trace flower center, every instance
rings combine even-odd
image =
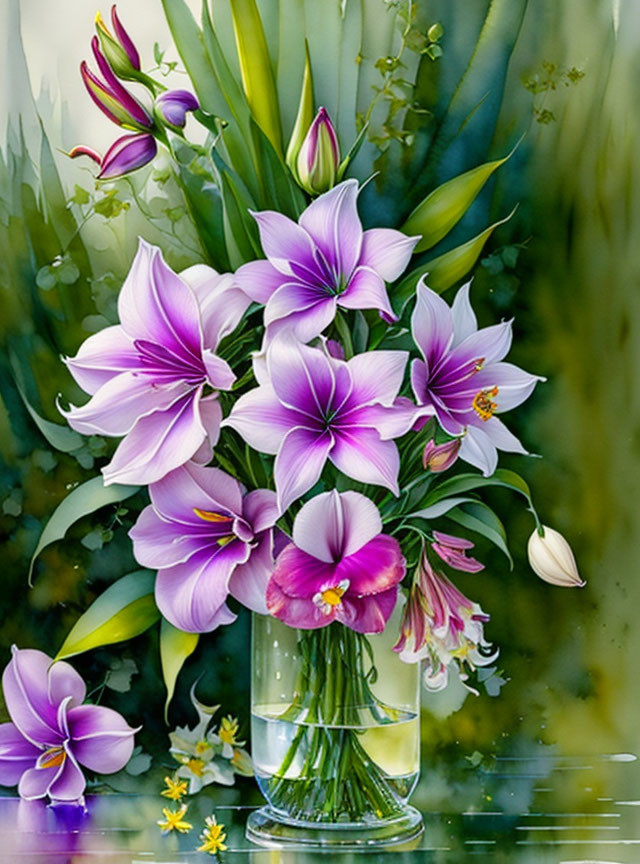
[[[350,582],[346,578],[336,585],[315,594],[313,598],[314,604],[326,614],[330,614],[333,608],[341,604],[343,596],[348,589]]]
[[[38,767],[42,769],[57,767],[64,763],[66,756],[66,751],[61,747],[53,747],[44,752]]]
[[[194,514],[204,521],[218,525],[228,524],[233,522],[233,517],[229,516],[213,511],[208,511],[198,508],[193,508]],[[235,534],[232,532],[228,534],[223,534],[216,538],[216,543],[220,546],[224,546],[235,539]]]
[[[204,761],[201,759],[196,759],[192,758],[187,762],[187,766],[196,776],[200,777],[202,776],[205,765]]]
[[[473,408],[484,422],[490,419],[499,405],[492,399],[497,396],[499,391],[497,385],[492,388],[481,390],[474,397],[472,404]]]

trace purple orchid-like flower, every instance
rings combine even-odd
[[[260,489],[244,494],[244,489],[236,480],[219,469],[188,463],[149,487],[152,505],[144,509],[130,534],[133,541],[135,557],[143,566],[158,570],[155,591],[157,604],[164,617],[177,627],[188,632],[209,632],[220,625],[232,623],[236,617],[225,604],[229,594],[254,611],[266,614],[265,590],[274,565],[274,527],[278,514],[275,492]]]
[[[382,533],[382,524],[378,510],[372,502],[361,494],[352,491],[340,493],[334,490],[314,497],[301,508],[294,523],[293,540],[278,556],[275,569],[267,587],[267,605],[270,613],[292,628],[315,629],[337,621],[359,633],[381,633],[393,611],[397,599],[398,585],[405,573],[405,562],[396,539]]]
[[[469,283],[460,289],[451,307],[421,280],[417,290],[417,302],[412,318],[412,335],[423,356],[412,363],[411,380],[417,403],[432,407],[441,426],[451,436],[463,436],[459,453],[460,458],[479,468],[485,476],[491,475],[497,467],[497,450],[527,454],[522,445],[495,415],[517,406],[527,399],[537,382],[545,379],[525,372],[513,364],[502,362],[510,348],[512,336],[511,321],[478,330],[476,318],[469,301]]]
[[[283,329],[291,329],[299,340],[307,342],[320,334],[333,320],[339,307],[346,309],[377,309],[389,320],[396,320],[387,295],[385,283],[395,280],[406,268],[418,237],[409,237],[396,230],[382,228],[363,231],[357,209],[358,183],[352,179],[343,182],[319,197],[304,211],[297,224],[279,212],[269,211],[254,213],[267,259],[244,264],[235,274],[236,284],[254,301],[265,305],[265,322],[268,340]]]
[[[165,91],[156,99],[155,106],[157,111],[164,122],[176,128],[180,129],[185,126],[187,113],[195,111],[199,109],[199,103],[195,96],[189,91],[182,89]]]
[[[478,605],[463,595],[447,577],[433,569],[427,557],[423,554],[404,612],[399,640],[393,648],[404,662],[413,663],[425,660],[424,682],[427,689],[437,691],[447,687],[450,663],[457,663],[463,684],[468,678],[466,668],[473,670],[477,667],[489,665],[500,653],[485,641],[483,627],[489,618]]]
[[[381,351],[358,355],[345,362],[330,356],[322,349],[309,347],[283,335],[275,340],[268,352],[266,378],[259,372],[260,386],[240,397],[223,423],[232,427],[257,451],[276,455],[274,471],[279,509],[283,512],[318,481],[327,458],[346,475],[361,482],[384,486],[398,495],[399,454],[393,439],[405,433],[415,420],[415,406],[405,406],[396,399],[403,377],[408,354],[400,351]]]
[[[38,799],[47,796],[54,802],[77,802],[82,800],[86,782],[81,766],[93,772],[108,774],[121,770],[131,757],[135,732],[117,712],[106,707],[82,704],[86,695],[86,687],[78,673],[66,661],[55,662],[41,651],[29,649],[20,650],[13,646],[11,660],[4,671],[2,683],[5,702],[11,721],[0,725],[0,784],[8,786],[18,785],[18,793],[24,799]]]
[[[93,149],[83,145],[79,145],[73,148],[68,154],[71,159],[80,156],[87,156],[99,165],[98,179],[111,179],[122,176],[144,166],[153,160],[157,153],[157,143],[152,134],[133,134],[120,137],[111,145],[103,156]]]
[[[474,542],[437,531],[433,531],[434,542],[430,545],[434,552],[446,563],[451,567],[458,570],[472,573],[479,572],[484,569],[484,565],[476,559],[466,555],[469,550],[474,548]]]
[[[126,436],[103,471],[105,483],[151,484],[192,458],[207,463],[217,440],[222,414],[216,391],[230,388],[236,378],[227,363],[214,353],[220,339],[234,329],[248,304],[246,296],[232,285],[232,279],[200,264],[178,275],[165,264],[160,250],[142,241],[117,303],[121,324],[109,327],[86,339],[76,356],[65,361],[79,386],[93,397],[86,404],[63,413],[74,430],[89,435]],[[204,397],[204,387],[211,387],[215,391]]]

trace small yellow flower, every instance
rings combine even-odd
[[[167,789],[162,790],[161,795],[175,801],[179,801],[187,792],[187,787],[188,785],[186,781],[172,778],[167,776],[164,779]]]
[[[230,715],[222,719],[220,729],[218,733],[219,737],[224,744],[232,745],[244,743],[237,740],[236,736],[239,730],[239,724],[237,719]]]
[[[183,820],[189,806],[183,805],[179,810],[173,811],[167,808],[163,808],[163,814],[166,820],[158,820],[157,823],[164,832],[168,833],[175,830],[181,833],[185,833],[193,829],[193,825]]]
[[[213,815],[205,819],[205,828],[200,837],[202,844],[197,851],[206,852],[213,855],[220,851],[224,851],[228,848],[224,843],[226,836],[223,825],[218,825]]]

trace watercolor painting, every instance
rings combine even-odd
[[[640,842],[636,671],[638,422],[636,282],[640,263],[636,88],[640,18],[633,0],[125,0],[102,9],[84,0],[0,0],[5,47],[0,92],[0,523],[4,575],[0,614],[0,862],[159,861],[315,861],[323,857],[528,864],[634,864]]]

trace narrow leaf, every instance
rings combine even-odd
[[[511,157],[516,148],[503,158],[482,164],[453,178],[435,189],[415,208],[401,228],[404,233],[413,236],[421,234],[422,238],[414,249],[414,253],[418,253],[434,246],[447,235],[463,216],[493,173]]]
[[[502,486],[517,492],[525,497],[531,505],[531,495],[529,487],[522,477],[515,472],[499,468],[489,478],[478,474],[461,474],[446,480],[431,490],[424,503],[426,508],[437,502],[450,497],[481,488],[493,486]]]
[[[77,621],[67,636],[55,659],[59,660],[106,645],[134,638],[152,626],[161,617],[154,598],[155,573],[147,570],[139,570],[122,577],[106,589]]]
[[[510,568],[513,569],[513,561],[507,545],[506,533],[503,524],[491,508],[482,502],[472,502],[460,506],[448,512],[447,518],[474,532],[486,537],[504,553],[510,564]]]
[[[282,154],[282,138],[279,108],[272,66],[260,15],[255,0],[230,0],[238,56],[240,64],[243,87],[251,110],[256,121],[278,153]]]
[[[160,652],[162,669],[167,695],[165,706],[165,722],[167,722],[169,706],[173,696],[178,676],[187,658],[194,652],[199,640],[199,634],[189,633],[174,627],[166,619],[162,619],[160,631]]]
[[[98,476],[80,485],[62,500],[48,521],[41,535],[31,560],[28,579],[30,585],[34,565],[38,556],[44,548],[54,542],[63,538],[70,527],[81,518],[105,506],[124,500],[137,492],[139,487],[116,484],[105,486],[102,477]]]
[[[305,66],[297,115],[286,153],[286,164],[297,179],[297,158],[305,137],[314,119],[314,99],[313,80],[308,45],[305,40]]]

